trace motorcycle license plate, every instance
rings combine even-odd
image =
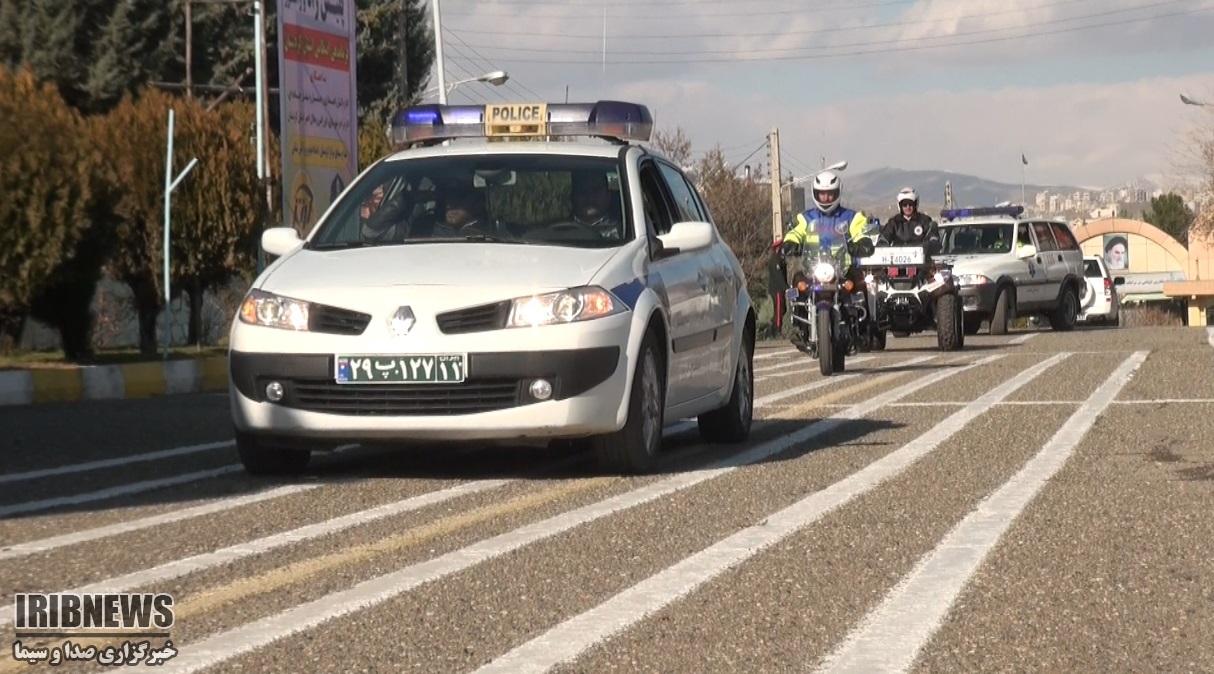
[[[864,266],[881,266],[885,267],[915,265],[921,265],[925,263],[925,256],[923,247],[884,247],[876,249],[873,255],[866,258],[859,259],[857,263]]]

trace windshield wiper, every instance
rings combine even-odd
[[[324,243],[312,244],[307,247],[311,250],[339,250],[368,247],[380,245],[374,242],[359,240],[352,240],[350,241],[344,241]]]
[[[494,235],[488,234],[476,233],[461,236],[439,237],[416,239],[409,241],[412,243],[448,243],[471,242],[485,242],[498,243],[521,244],[526,241],[519,239],[499,237]]]

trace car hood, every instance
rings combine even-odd
[[[569,288],[587,284],[602,267],[619,252],[620,248],[600,249],[491,243],[436,243],[383,246],[342,250],[318,251],[302,249],[281,260],[262,286],[267,290],[277,292],[331,291],[336,288],[379,288],[403,286],[451,287],[455,288],[520,287],[537,290]]]

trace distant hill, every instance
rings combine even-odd
[[[871,208],[875,206],[892,209],[895,197],[901,188],[911,186],[917,190],[924,206],[944,204],[945,183],[951,181],[955,204],[959,206],[991,205],[1006,201],[1021,203],[1021,185],[1003,183],[965,174],[931,170],[908,170],[892,168],[883,168],[857,174],[843,174],[846,203]],[[1029,204],[1033,202],[1036,193],[1044,190],[1067,193],[1082,189],[1072,186],[1025,184],[1024,189]]]

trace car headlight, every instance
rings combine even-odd
[[[247,295],[240,309],[239,317],[242,322],[251,325],[300,331],[308,331],[310,303],[304,301],[283,297],[261,290],[253,289]]]
[[[532,327],[562,324],[596,319],[621,313],[626,310],[622,303],[609,292],[599,287],[589,286],[516,299],[513,300],[507,327]]]
[[[829,283],[835,279],[835,269],[832,264],[825,262],[818,262],[813,269],[813,276],[816,281],[820,283]]]
[[[980,274],[962,274],[955,277],[962,286],[983,285],[991,282],[990,278]]]

